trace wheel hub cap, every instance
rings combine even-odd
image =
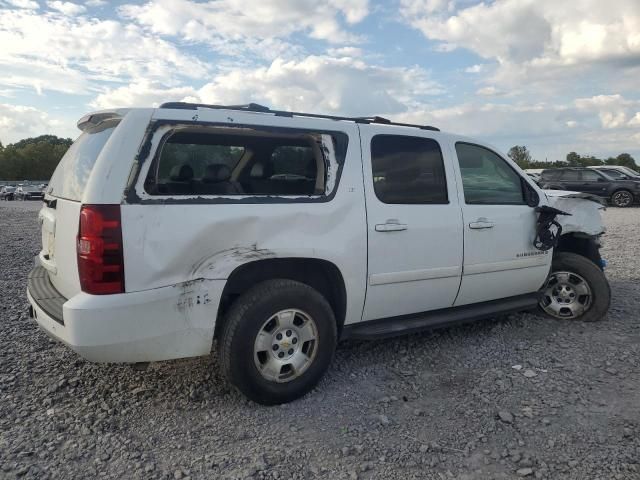
[[[593,296],[589,285],[583,277],[572,272],[561,272],[552,272],[546,283],[540,305],[546,313],[557,318],[570,319],[574,319],[579,317],[585,313],[591,306]]]
[[[318,336],[316,324],[310,316],[301,310],[293,309],[287,309],[279,312],[269,318],[263,325],[257,335],[254,344],[254,361],[257,369],[265,379],[280,383],[288,382],[300,376],[311,364],[315,357],[318,346]]]
[[[631,203],[632,199],[630,194],[626,192],[620,192],[615,195],[614,199],[616,204],[620,206],[626,206]]]

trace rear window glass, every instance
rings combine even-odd
[[[76,201],[80,201],[84,192],[90,174],[101,151],[117,126],[118,121],[109,121],[83,132],[68,150],[59,163],[51,178],[47,191],[49,195]]]
[[[325,194],[326,180],[326,162],[324,141],[333,141],[330,136],[310,132],[293,134],[244,131],[240,133],[223,133],[218,129],[198,129],[193,131],[185,130],[171,134],[157,155],[145,179],[145,191],[151,195],[282,195],[308,196]]]

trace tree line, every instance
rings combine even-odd
[[[0,180],[46,180],[50,178],[58,163],[73,141],[69,138],[61,138],[54,135],[42,135],[37,137],[25,139],[4,147],[0,141]],[[565,160],[557,160],[553,162],[534,160],[526,146],[514,146],[508,151],[508,156],[524,169],[540,169],[573,166],[619,165],[629,167],[637,171],[640,170],[634,159],[629,153],[622,153],[616,157],[610,157],[606,159],[600,159],[593,156],[582,156],[575,152],[571,152],[567,155]]]
[[[575,152],[568,153],[565,160],[557,160],[553,162],[533,160],[526,146],[514,146],[508,151],[508,156],[523,169],[543,169],[565,167],[583,167],[605,165],[613,165],[626,166],[639,172],[639,168],[634,159],[629,153],[622,153],[616,157],[611,157],[604,159],[600,159],[593,156],[582,156]]]
[[[0,143],[0,180],[48,180],[63,156],[73,141],[69,138],[62,138],[52,135],[42,135],[37,137],[25,139],[15,143],[4,146]]]

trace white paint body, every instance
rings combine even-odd
[[[137,362],[205,355],[211,350],[220,299],[227,279],[239,265],[265,258],[305,258],[329,261],[340,271],[346,287],[346,324],[493,300],[537,291],[544,282],[550,269],[551,253],[521,257],[519,253],[532,251],[536,219],[534,208],[523,205],[465,205],[455,143],[471,140],[451,134],[414,128],[299,117],[278,117],[268,114],[202,108],[195,110],[137,109],[117,111],[122,120],[98,157],[80,202],[58,199],[55,211],[44,206],[40,214],[43,227],[43,249],[38,261],[48,270],[51,283],[67,300],[63,307],[64,326],[54,321],[28,295],[38,322],[48,332],[93,362]],[[344,132],[349,140],[341,176],[329,201],[314,203],[143,204],[127,202],[125,192],[128,185],[144,200],[142,180],[133,185],[129,181],[151,120],[191,121],[195,118],[204,124],[208,122]],[[425,137],[438,141],[443,154],[450,202],[444,205],[410,205],[382,204],[374,194],[369,146],[371,136],[382,133]],[[82,204],[121,204],[126,293],[114,295],[89,295],[80,290],[76,254],[79,212]],[[540,196],[540,205],[551,204],[575,214],[566,229],[597,235],[604,230],[595,202],[554,196],[550,201],[542,190],[506,156],[502,156]],[[469,224],[480,221],[493,222],[494,228],[473,229]],[[384,231],[387,223],[404,224],[406,229]],[[149,165],[141,155],[141,179]],[[160,140],[153,138],[151,155]]]

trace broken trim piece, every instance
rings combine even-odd
[[[124,193],[124,201],[128,204],[253,204],[276,203],[324,203],[332,200],[336,194],[347,153],[349,141],[349,135],[342,131],[288,128],[284,127],[267,127],[258,125],[192,121],[160,120],[150,124],[141,148],[134,162],[135,174],[133,170],[129,178],[129,183]],[[322,139],[321,150],[325,159],[326,193],[312,196],[282,195],[243,195],[239,196],[223,195],[152,196],[144,192],[144,180],[149,169],[155,162],[163,144],[177,127],[202,127],[243,129],[280,134],[311,134],[320,135]],[[328,137],[333,141],[324,141]],[[327,161],[327,157],[335,159]]]

